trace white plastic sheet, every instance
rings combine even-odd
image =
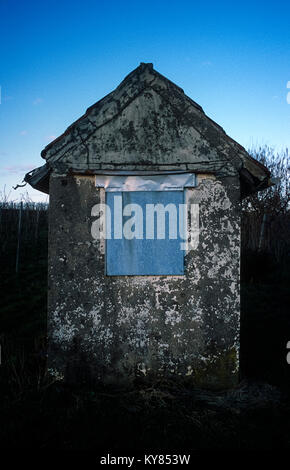
[[[194,173],[176,173],[172,174],[152,175],[96,175],[95,183],[97,187],[105,188],[106,191],[163,191],[182,190],[186,187],[192,187],[196,186],[196,177]]]

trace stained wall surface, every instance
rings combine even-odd
[[[199,174],[197,187],[187,190],[188,203],[199,204],[199,244],[185,255],[185,275],[178,276],[105,276],[105,243],[92,237],[91,228],[94,218],[91,214],[92,207],[103,199],[102,190],[95,187],[94,176],[62,175],[53,172],[50,179],[50,204],[48,322],[49,342],[48,360],[50,372],[57,377],[75,381],[90,380],[108,383],[131,384],[137,375],[161,375],[189,377],[196,385],[215,388],[231,387],[238,379],[239,324],[240,305],[239,282],[240,244],[240,195],[239,178],[228,174],[214,177]]]

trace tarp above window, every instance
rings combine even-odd
[[[196,186],[196,175],[192,173],[180,173],[182,174],[174,173],[176,174],[148,175],[96,175],[96,179],[95,181],[96,187],[101,187],[110,192],[115,191],[163,191],[182,190],[186,187],[192,187]]]

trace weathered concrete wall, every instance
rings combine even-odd
[[[189,191],[189,202],[200,204],[200,241],[197,249],[186,254],[186,271],[184,276],[132,276],[108,277],[104,276],[105,262],[99,241],[94,240],[91,235],[91,210],[93,205],[100,202],[100,191],[95,189],[93,177],[64,176],[52,174],[50,184],[49,284],[49,367],[52,373],[72,380],[93,379],[107,382],[130,383],[137,374],[171,374],[191,377],[195,384],[210,387],[227,387],[236,383],[238,371],[239,321],[240,303],[239,294],[240,218],[239,200],[240,192],[238,177],[226,177],[215,180],[199,178],[199,186]]]

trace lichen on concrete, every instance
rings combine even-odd
[[[200,242],[195,250],[188,252],[185,259],[186,267],[185,276],[105,276],[105,258],[99,245],[92,242],[90,227],[92,206],[100,201],[100,190],[96,189],[92,179],[70,177],[64,191],[60,176],[55,175],[50,179],[53,192],[51,203],[50,271],[49,320],[50,344],[49,360],[52,368],[62,374],[71,376],[72,365],[94,379],[110,382],[131,383],[138,374],[165,374],[189,377],[194,382],[211,386],[226,386],[237,378],[236,352],[238,348],[237,338],[239,329],[239,220],[238,185],[234,191],[232,183],[229,190],[223,181],[203,178],[195,189],[189,190],[189,201],[200,204]],[[223,223],[227,216],[228,224]]]

